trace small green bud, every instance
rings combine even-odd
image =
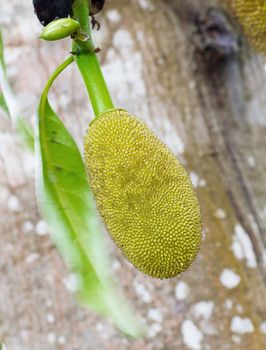
[[[70,18],[61,18],[51,22],[46,26],[44,28],[41,33],[40,38],[46,40],[50,41],[59,40],[63,38],[67,37],[71,35],[80,29],[80,23]]]

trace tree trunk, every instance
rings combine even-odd
[[[149,338],[142,340],[127,340],[107,323],[91,312],[79,308],[65,289],[63,281],[67,273],[48,237],[34,235],[38,218],[34,197],[31,171],[25,166],[26,156],[20,148],[7,120],[1,126],[0,172],[1,196],[0,274],[1,278],[0,297],[0,323],[3,338],[11,349],[163,349],[204,349],[260,350],[266,348],[266,286],[266,186],[265,181],[266,159],[264,154],[266,149],[266,85],[265,60],[249,50],[245,42],[239,43],[239,31],[221,8],[219,1],[143,0],[114,0],[107,2],[101,21],[102,28],[96,39],[102,50],[100,55],[105,75],[116,105],[125,108],[146,121],[163,141],[171,147],[191,175],[200,201],[205,236],[199,256],[189,271],[175,280],[158,281],[145,277],[128,264],[110,241],[116,259],[116,271],[135,307],[147,320],[151,327]],[[15,22],[16,32],[10,21],[1,19],[12,69],[12,55],[20,55],[19,69],[12,79],[13,87],[22,105],[24,114],[32,114],[37,105],[37,100],[46,77],[67,52],[68,44],[39,43],[37,39],[38,28],[29,3],[22,6],[18,0],[10,0],[14,7],[3,6],[3,13]],[[87,102],[80,79],[72,67],[58,82],[52,96],[57,109],[76,138],[81,143],[88,119]],[[33,34],[20,34],[22,20],[33,24]],[[218,27],[207,29],[212,12],[219,23]],[[26,220],[35,225],[29,234],[25,234]],[[187,293],[180,296],[181,281],[188,285]],[[163,319],[155,319],[151,310],[155,308]],[[221,49],[219,39],[226,39],[226,48]],[[15,11],[19,6],[26,19]],[[20,210],[15,206],[16,198],[20,204]],[[207,11],[211,6],[216,8],[215,12]],[[36,82],[28,78],[34,75]]]

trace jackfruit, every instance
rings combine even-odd
[[[95,197],[98,209],[112,238],[131,263],[142,272],[155,278],[170,278],[178,275],[189,267],[195,258],[201,244],[201,221],[199,204],[191,182],[184,168],[169,149],[160,141],[144,122],[126,111],[121,109],[113,109],[104,113],[92,121],[85,137],[84,150],[90,185]]]
[[[232,9],[244,32],[247,38],[250,43],[258,52],[262,53],[266,53],[266,0],[226,0],[229,5]]]

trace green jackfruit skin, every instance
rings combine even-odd
[[[131,263],[142,272],[155,278],[170,278],[178,275],[189,267],[195,258],[200,246],[202,237],[199,204],[190,180],[184,168],[169,149],[160,141],[144,122],[124,110],[115,109],[106,112],[91,123],[85,137],[84,151],[90,184],[95,197],[98,209],[112,238]]]
[[[226,0],[228,4],[232,9],[244,32],[250,44],[259,52],[265,54],[266,52],[266,0]]]

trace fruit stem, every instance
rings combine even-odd
[[[81,30],[86,34],[88,39],[85,41],[73,40],[73,53],[75,53],[75,60],[82,76],[91,101],[92,106],[96,117],[107,110],[114,108],[112,100],[100,67],[98,59],[94,51],[94,46],[91,34],[89,14],[89,0],[75,0],[75,1],[72,7],[73,11],[73,18],[79,22],[81,26]]]

